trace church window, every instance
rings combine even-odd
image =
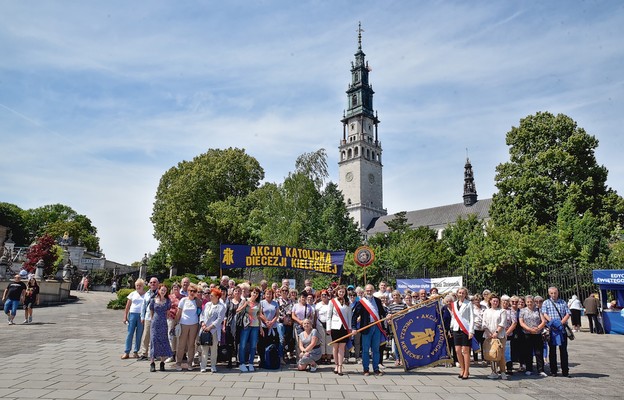
[[[354,94],[352,96],[352,107],[353,107],[357,105],[357,96],[358,95]]]
[[[347,204],[350,205],[352,204],[350,197],[348,200],[347,198]]]
[[[355,147],[354,150],[354,157],[358,157],[359,155],[359,147]]]
[[[344,151],[342,151],[341,154],[341,160],[345,160],[346,156],[346,152]]]
[[[350,159],[351,157],[352,159],[352,149],[348,149],[347,157]]]

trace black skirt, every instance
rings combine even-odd
[[[348,334],[346,330],[342,325],[341,328],[337,330],[336,329],[332,329],[331,331],[331,335],[332,341],[336,341],[336,340],[341,338],[346,335]],[[342,340],[336,342],[338,343],[346,343],[349,339],[348,337]]]
[[[458,331],[453,331],[453,335],[454,345],[457,346],[471,346],[471,340],[467,337],[469,336],[462,331],[460,330]]]

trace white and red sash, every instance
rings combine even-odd
[[[377,327],[379,328],[384,337],[387,337],[387,334],[383,328],[383,327],[380,321],[379,315],[375,310],[369,300],[364,297],[360,298],[360,302],[364,308],[368,311],[372,320],[372,322],[376,322]]]
[[[332,298],[332,302],[334,309],[337,313],[340,319],[348,334],[352,333],[351,332],[350,325],[348,325],[343,315],[338,302],[337,302],[335,298]]]
[[[460,316],[456,307],[455,302],[451,302],[451,309],[454,317],[459,326],[463,333],[464,333],[469,336],[469,332],[467,328],[469,322],[464,319],[464,318]]]

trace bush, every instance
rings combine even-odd
[[[117,290],[117,298],[113,300],[112,300],[107,304],[107,308],[117,310],[121,309],[125,309],[125,308],[127,301],[127,296],[135,289],[124,288]]]

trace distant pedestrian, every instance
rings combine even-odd
[[[117,291],[117,284],[116,280],[113,280],[111,286],[111,293],[116,293]]]
[[[585,314],[588,318],[590,333],[602,333],[602,329],[598,320],[598,314],[600,303],[599,299],[595,296],[597,295],[593,293],[585,299],[583,303],[585,310]]]
[[[581,322],[582,306],[581,301],[574,294],[568,302],[568,307],[571,313],[571,319],[574,332],[579,332],[581,327]]]
[[[79,292],[83,292],[84,288],[84,285],[86,277],[84,276],[83,275],[78,285],[77,289]]]

